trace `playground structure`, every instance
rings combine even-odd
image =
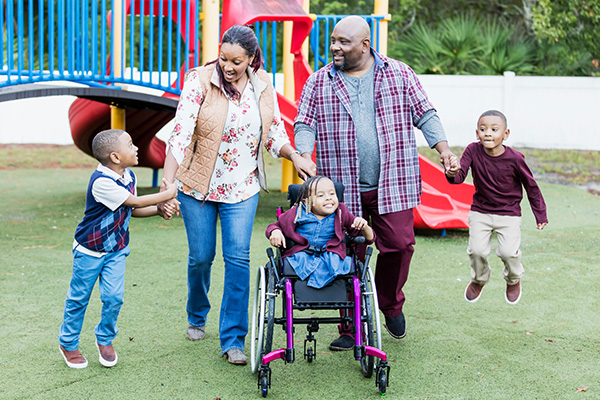
[[[329,62],[327,44],[334,24],[344,16],[317,16],[308,14],[308,0],[223,0],[222,15],[220,19],[218,2],[207,0],[115,0],[111,1],[67,0],[28,1],[19,0],[0,6],[0,66],[0,102],[30,97],[72,94],[78,96],[68,112],[73,140],[79,149],[91,155],[91,142],[95,133],[108,128],[126,128],[139,148],[140,165],[155,169],[155,183],[165,158],[165,144],[154,135],[173,118],[185,71],[217,57],[220,34],[233,24],[253,24],[265,58],[265,69],[273,74],[282,68],[284,74],[284,94],[277,97],[287,132],[293,143],[293,123],[296,113],[296,104],[305,81],[312,72],[307,55],[312,52],[313,68],[317,69]],[[449,186],[440,168],[421,157],[420,162],[423,184],[422,204],[415,209],[415,227],[436,229],[467,228],[467,216],[474,188],[470,185]],[[362,16],[371,24],[372,42],[378,51],[385,54],[387,49],[387,0],[375,0],[374,15]],[[290,162],[283,160],[282,188],[298,181]],[[64,86],[64,81],[77,82],[82,87]]]

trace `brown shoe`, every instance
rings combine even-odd
[[[108,346],[99,345],[96,340],[96,345],[98,349],[99,353],[99,361],[102,366],[107,367],[112,367],[117,364],[118,358],[117,354],[114,349],[112,344]]]
[[[235,365],[246,365],[247,363],[247,358],[241,350],[237,349],[232,349],[221,355],[225,358],[227,358],[228,362]]]
[[[516,305],[519,301],[521,297],[521,287],[520,282],[515,283],[517,284],[511,285],[507,285],[505,294],[505,298],[508,304],[512,305]]]
[[[59,345],[59,349],[68,367],[78,369],[87,368],[88,362],[84,356],[82,355],[78,349],[72,351],[68,351],[64,349],[62,345]]]
[[[483,289],[483,285],[478,284],[474,282],[470,282],[468,286],[466,287],[464,295],[466,301],[470,303],[474,303],[478,300],[481,295],[482,289]]]

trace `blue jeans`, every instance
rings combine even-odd
[[[94,330],[98,344],[106,346],[110,345],[118,332],[117,323],[118,314],[123,303],[124,288],[125,258],[130,254],[129,247],[125,247],[122,251],[108,253],[100,258],[87,255],[74,249],[73,272],[65,304],[63,322],[60,327],[59,334],[59,343],[68,351],[76,350],[79,346],[80,333],[82,328],[84,317],[95,283],[99,278],[99,287],[102,304],[101,320]]]
[[[180,192],[178,198],[187,234],[189,251],[188,262],[188,292],[187,311],[189,324],[198,327],[205,326],[210,306],[208,295],[210,284],[211,267],[216,253],[217,218],[220,219],[225,273],[223,294],[220,311],[219,334],[222,353],[235,349],[244,350],[244,343],[248,330],[248,309],[250,270],[250,247],[252,231],[259,195],[257,194],[246,200],[238,203],[225,203],[206,201],[202,202]]]

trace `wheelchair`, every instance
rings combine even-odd
[[[356,255],[356,246],[365,242],[364,237],[349,238],[346,234],[347,256],[353,258],[353,266],[349,274],[337,276],[331,284],[320,289],[313,288],[299,278],[291,266],[282,256],[282,249],[276,248],[275,254],[270,247],[266,249],[268,260],[265,266],[260,265],[257,274],[253,303],[251,337],[251,371],[258,374],[258,386],[262,397],[266,397],[271,386],[271,370],[269,366],[272,361],[282,359],[286,364],[295,362],[294,334],[296,325],[307,325],[307,333],[304,341],[303,358],[310,363],[317,357],[316,348],[317,341],[314,335],[319,329],[320,324],[336,324],[353,325],[355,334],[354,357],[360,364],[362,374],[369,379],[375,374],[375,385],[383,396],[389,383],[390,367],[387,361],[386,353],[382,351],[379,309],[373,272],[369,266],[369,262],[373,249],[367,246],[365,262],[361,262]],[[307,310],[338,310],[338,317],[300,317],[295,314]],[[286,335],[286,348],[273,348],[273,336],[275,325],[281,325]],[[291,205],[295,204],[300,185],[290,185],[288,192],[288,199]],[[337,182],[335,186],[339,201],[343,202],[343,185]],[[280,315],[276,316],[277,298],[281,299]],[[289,242],[286,248],[291,248],[294,244]]]

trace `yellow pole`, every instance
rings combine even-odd
[[[126,110],[114,105],[110,105],[111,123],[111,129],[119,129],[126,130]]]
[[[294,57],[291,53],[291,43],[293,23],[290,21],[285,21],[283,27],[283,62],[282,60],[284,77],[284,96],[289,100],[293,102],[295,101],[295,87],[293,65],[293,61]],[[301,181],[296,172],[292,162],[286,159],[282,159],[282,175],[281,192],[287,192],[288,185],[295,183],[300,183]]]
[[[201,17],[202,21],[202,63],[204,64],[210,61],[215,60],[218,56],[220,38],[219,25],[219,0],[202,0],[202,7],[203,11]]]
[[[115,42],[114,42],[112,58],[113,62],[113,71],[116,78],[122,77],[122,64],[125,45],[122,40],[123,28],[123,0],[118,0],[113,2],[113,14],[115,23],[114,26],[114,34]],[[111,117],[111,129],[121,129],[125,130],[125,117],[126,113],[124,109],[114,105],[110,105]]]
[[[388,23],[391,19],[391,15],[389,13],[389,0],[374,0],[374,15],[381,16],[385,16],[385,18],[380,21],[379,26],[379,53],[387,57],[388,33]]]

